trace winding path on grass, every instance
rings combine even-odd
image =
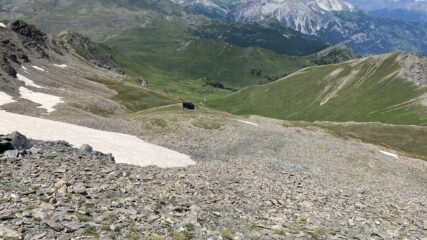
[[[187,155],[156,145],[148,143],[136,137],[119,133],[103,131],[75,125],[61,122],[32,117],[11,113],[4,111],[0,111],[0,134],[7,134],[14,131],[18,131],[30,138],[40,140],[51,141],[64,140],[77,147],[85,144],[89,144],[97,151],[105,153],[112,153],[115,158],[117,163],[123,163],[141,166],[147,166],[154,165],[162,168],[187,167],[196,163]]]

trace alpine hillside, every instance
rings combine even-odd
[[[380,122],[392,124],[427,125],[427,106],[426,102],[427,92],[427,78],[426,69],[427,59],[420,56],[404,53],[394,53],[361,59],[333,65],[306,68],[280,80],[260,86],[253,86],[231,94],[226,98],[212,101],[209,106],[220,108],[234,114],[254,114],[289,120],[322,121],[335,121]]]

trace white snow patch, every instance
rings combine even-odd
[[[65,64],[52,64],[55,66],[63,69],[69,67]]]
[[[44,72],[46,71],[42,68],[37,66],[32,66],[33,68],[40,71]]]
[[[148,143],[134,136],[111,132],[97,130],[66,123],[49,120],[0,111],[0,134],[7,134],[14,131],[18,131],[30,138],[47,141],[56,141],[61,140],[66,141],[75,146],[79,147],[84,144],[88,144],[98,151],[106,153],[112,153],[117,163],[123,163],[141,166],[146,166],[155,165],[162,168],[175,167],[185,167],[196,164],[189,156],[163,147]]]
[[[24,66],[22,64],[21,68],[25,71],[28,71],[28,69]]]
[[[3,92],[0,92],[0,106],[10,103],[16,102],[17,101],[13,100],[13,97]]]
[[[233,119],[236,121],[241,122],[246,124],[256,126],[260,126],[256,123],[255,123],[243,120],[237,119]]]
[[[392,157],[396,159],[400,159],[399,158],[397,154],[395,154],[388,152],[384,151],[380,151],[382,154]]]
[[[37,88],[44,88],[40,86],[34,83],[35,82],[26,77],[20,74],[17,74],[17,76],[18,80],[23,81],[24,81],[26,86],[29,86]]]
[[[7,28],[7,26],[3,23],[0,22],[0,27],[5,28]]]
[[[58,104],[63,102],[61,98],[62,97],[55,96],[48,94],[37,92],[32,91],[24,87],[20,87],[19,89],[20,95],[21,93],[21,98],[24,98],[33,102],[42,105],[38,108],[43,108],[44,110],[45,108],[48,113],[55,111],[54,107]]]

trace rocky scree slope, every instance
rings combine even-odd
[[[319,65],[324,65],[341,63],[347,61],[362,58],[362,55],[361,55],[357,52],[345,44],[341,43],[341,44],[334,45],[329,47],[309,56],[308,57],[312,59],[312,61]]]
[[[254,117],[246,121],[257,123],[258,126],[230,120],[225,129],[209,130],[187,127],[187,131],[177,134],[167,134],[168,138],[157,135],[157,140],[184,150],[199,157],[199,164],[188,168],[162,169],[151,167],[144,168],[114,163],[108,156],[87,152],[83,153],[63,142],[43,142],[30,140],[33,147],[39,149],[36,153],[26,154],[17,159],[8,157],[0,159],[0,235],[14,239],[73,238],[82,237],[108,239],[275,239],[315,238],[320,239],[359,238],[398,238],[403,236],[412,239],[422,239],[427,230],[427,223],[424,219],[427,210],[425,190],[426,162],[401,156],[397,159],[381,154],[379,150],[388,150],[349,139],[340,139],[324,133],[294,128],[285,128],[277,121]],[[200,149],[193,147],[193,142],[199,144]]]
[[[87,35],[96,40],[100,40],[117,33],[125,29],[134,28],[150,22],[156,19],[163,18],[167,16],[185,16],[183,9],[178,5],[168,0],[95,0],[91,1],[79,0],[70,0],[66,1],[48,0],[35,1],[31,0],[0,0],[0,7],[2,14],[2,18],[10,19],[22,19],[33,23],[38,26],[44,31],[50,33],[58,33],[65,30],[69,30]]]
[[[39,115],[46,111],[47,98],[56,103],[67,103],[60,105],[69,112],[81,112],[78,114],[88,114],[92,111],[103,112],[107,113],[112,112],[123,111],[123,107],[106,98],[114,96],[114,92],[99,84],[94,83],[88,79],[103,78],[120,80],[122,76],[106,69],[114,70],[121,73],[121,69],[108,55],[94,47],[88,39],[78,34],[65,33],[58,36],[51,36],[44,33],[31,24],[19,20],[10,22],[1,20],[0,33],[0,91],[2,95],[12,97],[12,103],[1,106],[4,110],[32,115]],[[92,94],[82,94],[88,90]],[[48,112],[53,111],[50,106]]]

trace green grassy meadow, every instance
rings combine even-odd
[[[224,98],[210,99],[208,106],[236,114],[248,115],[253,114],[287,120],[306,121],[332,121],[343,122],[347,121],[366,122],[378,122],[407,125],[427,125],[427,115],[426,108],[418,103],[417,98],[426,93],[427,88],[417,86],[406,79],[400,74],[401,66],[396,60],[400,53],[358,60],[357,61],[325,66],[308,68],[280,80],[260,86],[252,86],[231,94]]]

